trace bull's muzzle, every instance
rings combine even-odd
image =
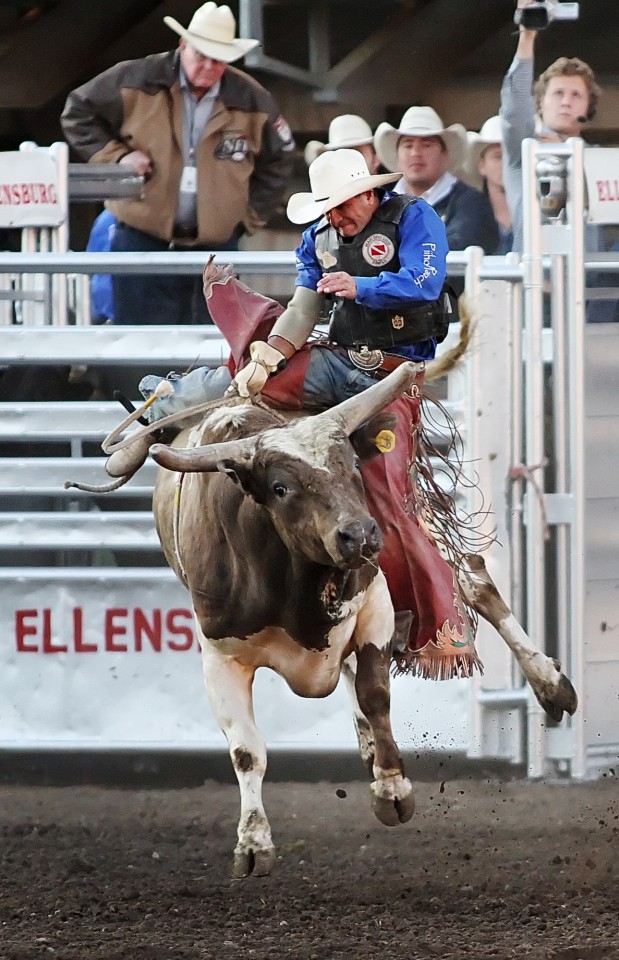
[[[339,527],[335,534],[335,544],[342,561],[348,566],[358,566],[368,560],[374,560],[377,556],[382,545],[382,539],[380,530],[375,520],[368,516],[364,521],[352,520]]]

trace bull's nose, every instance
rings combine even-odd
[[[350,560],[364,556],[372,556],[377,553],[380,546],[381,538],[378,526],[371,517],[364,521],[351,521],[339,528],[336,535],[336,541],[339,552],[344,560]]]

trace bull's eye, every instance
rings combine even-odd
[[[360,459],[358,456],[354,456],[353,466],[355,470],[359,470],[360,468]]]
[[[279,481],[275,481],[272,487],[273,493],[279,498],[283,498],[287,495],[288,491],[287,487],[283,483]]]

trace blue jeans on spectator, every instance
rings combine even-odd
[[[165,274],[115,274],[112,281],[114,304],[114,324],[124,324],[180,325],[212,323],[203,295],[201,275]],[[200,246],[172,246],[166,241],[118,222],[113,236],[111,249],[115,252],[159,252],[174,249],[189,249],[193,251],[238,250],[238,238],[235,234],[226,244],[220,244],[217,248]]]

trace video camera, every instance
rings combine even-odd
[[[516,9],[514,16],[514,24],[521,25],[526,29],[538,31],[547,28],[553,20],[577,20],[579,16],[579,2],[559,2],[559,0],[536,0],[523,8]]]

